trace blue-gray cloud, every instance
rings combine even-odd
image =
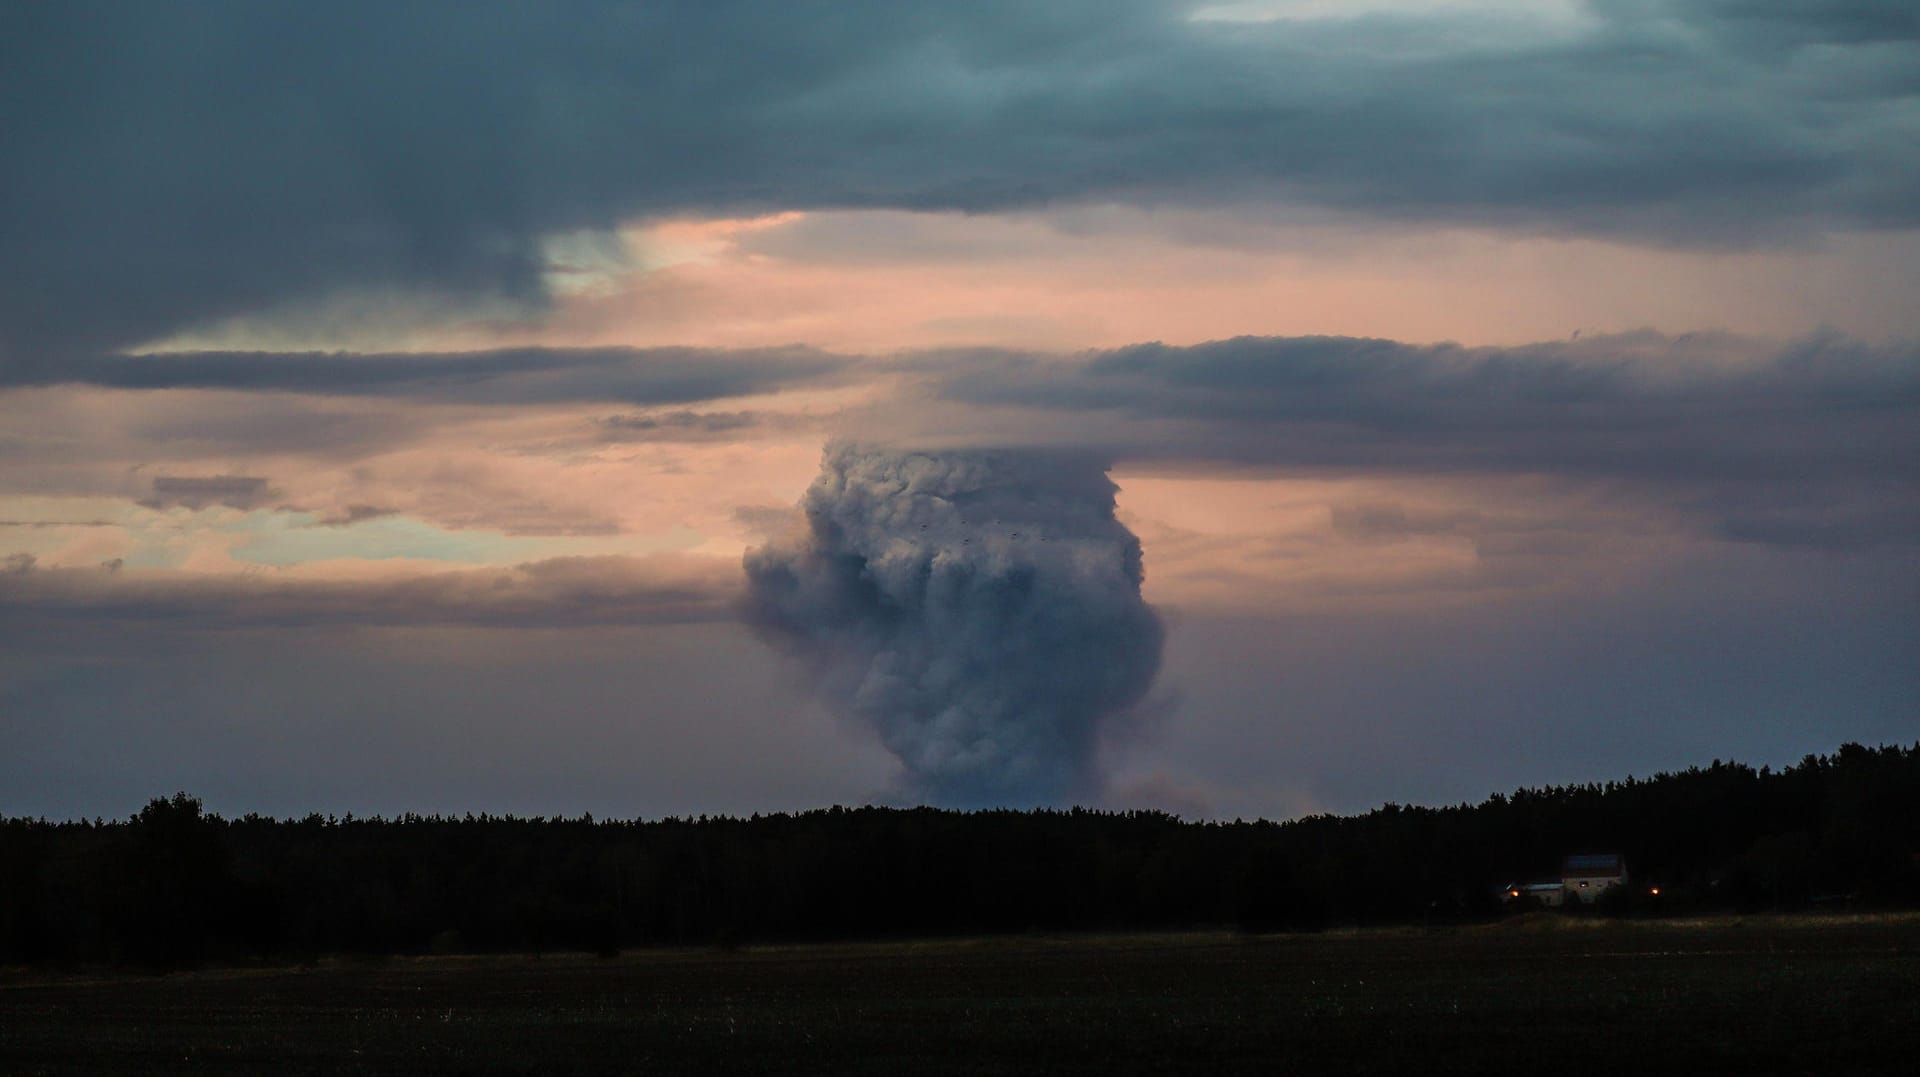
[[[541,306],[541,237],[650,215],[804,207],[888,207],[977,211],[1088,201],[1301,204],[1390,219],[1613,235],[1654,243],[1751,244],[1833,228],[1908,228],[1920,223],[1920,28],[1913,6],[1892,0],[1599,0],[1570,32],[1527,38],[1453,24],[1445,14],[1230,24],[1189,21],[1189,2],[754,3],[410,4],[208,0],[181,4],[10,4],[0,20],[0,361],[123,347],[198,323],[315,296],[379,289]]]
[[[1920,481],[1920,346],[1910,342],[1876,345],[1837,335],[1820,335],[1781,345],[1717,335],[1666,336],[1640,333],[1510,347],[1424,345],[1351,337],[1244,337],[1184,347],[1148,343],[1068,358],[982,351],[935,353],[915,358],[946,399],[1193,423],[1192,439],[1126,446],[1128,456],[1188,452],[1307,466],[1388,466],[1405,471],[1524,470],[1679,478],[1840,478]]]
[[[1135,464],[1163,461],[1274,469],[1400,475],[1529,474],[1599,484],[1709,520],[1724,537],[1767,543],[1851,546],[1920,543],[1920,348],[1909,342],[1879,345],[1827,334],[1776,347],[1726,336],[1669,337],[1641,334],[1515,347],[1422,346],[1360,337],[1240,338],[1187,347],[1148,344],[1066,358],[980,351],[919,356],[914,361],[942,399],[1022,411],[1035,442],[1073,440]]]

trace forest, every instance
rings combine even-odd
[[[1729,762],[1607,783],[1531,788],[1451,807],[1384,806],[1358,816],[1196,823],[1157,811],[956,811],[842,806],[790,814],[624,821],[500,816],[222,818],[185,793],[154,800],[128,820],[0,819],[0,964],[99,964],[160,969],[229,962],[312,960],[322,955],[577,951],[610,955],[628,947],[1235,926],[1246,931],[1309,931],[1342,925],[1456,923],[1512,915],[1508,884],[1556,875],[1564,855],[1604,850],[1625,856],[1633,882],[1597,904],[1551,915],[1656,916],[1722,911],[1864,910],[1920,905],[1920,746],[1847,746],[1778,770]]]

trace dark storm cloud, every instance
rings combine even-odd
[[[658,413],[607,416],[596,421],[599,435],[605,441],[682,441],[735,436],[766,423],[769,419],[754,412],[697,412],[686,409]]]
[[[205,2],[181,4],[19,4],[0,16],[0,359],[16,366],[131,345],[204,321],[336,293],[371,292],[542,305],[541,237],[650,215],[819,207],[883,207],[977,211],[1089,201],[1305,204],[1386,218],[1619,235],[1657,243],[1740,244],[1840,227],[1908,227],[1920,222],[1920,114],[1913,102],[1920,71],[1910,4],[1622,0],[1595,4],[1582,24],[1530,37],[1440,14],[1237,24],[1188,21],[1189,4],[1143,0],[638,4]]]
[[[199,574],[37,568],[30,557],[14,572],[0,574],[0,639],[68,623],[97,625],[155,623],[181,628],[246,629],[327,626],[413,626],[458,625],[512,628],[692,623],[729,619],[738,586],[735,572],[687,558],[558,557],[505,568],[476,569],[384,580],[285,580],[266,574]]]
[[[287,353],[211,352],[97,356],[0,370],[0,388],[73,383],[120,389],[208,389],[349,396],[388,396],[472,404],[527,404],[595,400],[645,404],[684,403],[772,391],[830,377],[848,367],[848,361],[805,347],[722,351],[686,348],[524,348],[442,353]]]
[[[1115,487],[1097,458],[1061,452],[906,452],[835,442],[825,452],[820,475],[802,500],[806,529],[747,552],[748,616],[769,640],[802,657],[816,674],[821,693],[836,709],[870,727],[905,767],[910,796],[946,806],[987,807],[1081,802],[1100,790],[1095,758],[1103,734],[1140,700],[1159,669],[1161,623],[1142,598],[1143,565],[1140,541],[1115,517]]]
[[[936,373],[937,391],[947,399],[1192,423],[1165,443],[1118,447],[1128,456],[1187,453],[1304,466],[1388,466],[1405,471],[1502,470],[1722,479],[1843,478],[1915,481],[1920,474],[1920,347],[1910,344],[1876,346],[1840,337],[1815,337],[1777,348],[1732,337],[1637,334],[1511,347],[1465,347],[1346,337],[1238,338],[1187,347],[1141,344],[1066,360],[1009,353],[948,353],[920,357],[913,362]]]
[[[157,509],[176,506],[197,510],[217,505],[246,510],[265,504],[276,495],[265,477],[229,475],[204,477],[157,477],[152,480],[152,497],[140,502],[144,506]]]
[[[1189,347],[1140,345],[1069,359],[978,352],[923,356],[914,361],[945,399],[1028,410],[1034,438],[1080,440],[1135,464],[1166,461],[1391,474],[1536,474],[1612,485],[1712,520],[1725,537],[1758,542],[1841,546],[1920,542],[1920,347],[1819,336],[1780,347],[1717,336],[1668,337],[1643,333],[1519,347],[1426,346],[1355,337],[1241,338]],[[1406,521],[1354,519],[1346,525],[1368,532]]]

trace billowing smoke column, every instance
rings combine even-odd
[[[905,767],[911,797],[954,807],[1060,805],[1096,795],[1100,783],[1095,757],[1103,727],[1140,701],[1157,671],[1162,645],[1161,623],[1141,597],[1142,558],[1139,540],[1115,518],[1115,488],[1102,461],[1083,455],[1034,450],[907,452],[834,442],[826,449],[821,473],[804,497],[805,533],[748,552],[745,561],[752,617],[764,636],[801,656],[814,669],[823,698],[871,727]]]

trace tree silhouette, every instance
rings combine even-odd
[[[646,944],[1235,925],[1254,930],[1311,930],[1331,924],[1442,923],[1502,914],[1508,883],[1553,875],[1568,852],[1605,849],[1625,856],[1635,882],[1581,913],[1630,916],[1704,910],[1903,906],[1920,902],[1920,748],[1847,746],[1778,771],[1722,762],[1646,779],[1520,790],[1475,804],[1433,808],[1390,804],[1360,816],[1229,823],[1189,823],[1161,812],[1000,811],[864,808],[646,822],[502,817],[222,819],[185,792],[151,802],[129,820],[109,823],[0,819],[0,962],[106,961],[164,969],[205,961],[323,954],[567,949],[604,953]]]

